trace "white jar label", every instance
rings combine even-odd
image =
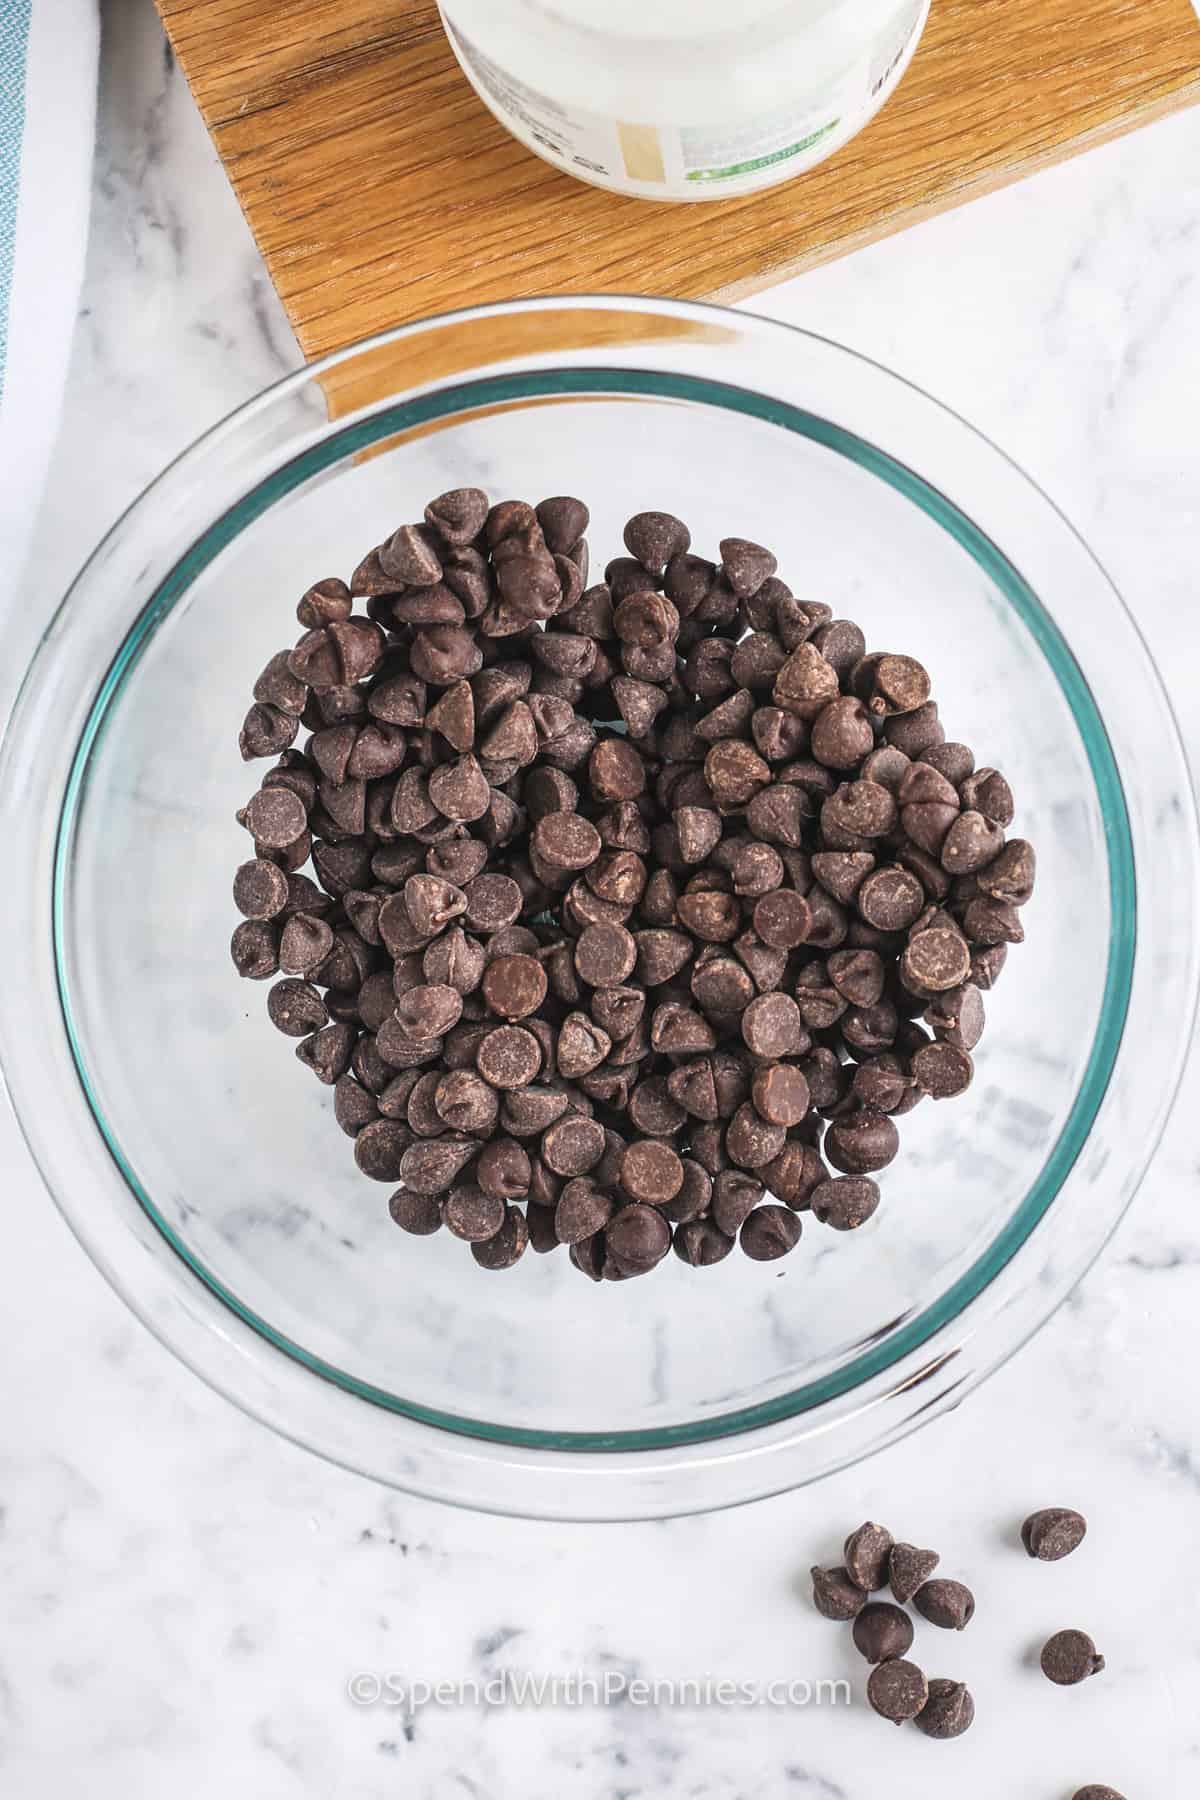
[[[923,27],[930,0],[905,0],[832,87],[797,97],[785,107],[738,121],[724,119],[681,126],[617,119],[550,97],[503,68],[468,39],[442,6],[442,18],[457,59],[482,99],[514,136],[551,162],[580,178],[653,199],[703,199],[753,191],[797,174],[823,160],[864,125],[898,81]]]

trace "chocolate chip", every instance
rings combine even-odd
[[[722,1168],[714,1177],[711,1210],[713,1223],[728,1237],[735,1238],[744,1222],[763,1198],[764,1188],[761,1181],[739,1169]],[[693,1149],[696,1149],[696,1133],[693,1137]]]
[[[409,1188],[421,1194],[445,1194],[477,1153],[480,1146],[475,1142],[447,1135],[415,1143],[407,1142],[401,1147],[399,1164],[394,1175],[377,1175],[381,1179],[399,1179]],[[356,1142],[356,1154],[365,1173],[374,1173],[360,1154],[373,1133],[382,1134],[367,1145],[367,1161],[391,1166],[396,1146],[411,1138],[411,1132],[385,1119],[361,1132]]]
[[[542,1052],[534,1035],[522,1026],[506,1025],[489,1032],[479,1045],[476,1057],[477,1069],[492,1086],[505,1090],[518,1089],[533,1081],[542,1066]]]
[[[978,886],[984,894],[998,901],[1018,906],[1027,902],[1033,891],[1036,868],[1035,854],[1032,846],[1024,839],[1013,839],[1000,850],[999,854],[977,873]]]
[[[239,748],[243,760],[248,761],[261,757],[276,755],[288,749],[297,736],[299,722],[295,714],[270,704],[256,703],[247,711],[239,738]]]
[[[233,884],[233,898],[238,909],[248,920],[267,921],[282,912],[287,903],[289,891],[287,875],[273,863],[262,858],[257,858],[239,866]]]
[[[301,1042],[296,1049],[296,1057],[309,1068],[325,1086],[333,1086],[349,1068],[351,1056],[357,1039],[357,1030],[349,1023],[334,1021]]]
[[[813,1604],[823,1617],[838,1622],[851,1622],[867,1603],[867,1593],[854,1583],[844,1567],[826,1569],[815,1565],[810,1571],[813,1587]]]
[[[546,972],[540,963],[529,955],[513,954],[498,957],[489,964],[483,976],[482,991],[488,1006],[492,1012],[507,1020],[523,1019],[537,1010],[545,998],[548,986]]]
[[[252,797],[245,810],[245,824],[257,843],[270,849],[284,849],[302,835],[307,823],[307,814],[299,796],[286,787],[264,787]]]
[[[786,1137],[785,1128],[766,1121],[751,1103],[747,1102],[738,1107],[727,1129],[725,1143],[727,1152],[732,1162],[742,1169],[759,1169],[781,1153]]]
[[[658,1211],[650,1205],[635,1203],[622,1208],[611,1220],[605,1233],[608,1252],[622,1269],[639,1273],[650,1269],[666,1255],[671,1243],[671,1227]]]
[[[1042,1672],[1056,1685],[1074,1685],[1104,1670],[1105,1658],[1097,1653],[1095,1644],[1089,1635],[1079,1630],[1067,1629],[1056,1633],[1044,1644],[1040,1657]]]
[[[695,936],[707,943],[727,943],[738,934],[741,924],[740,908],[732,895],[718,890],[704,890],[681,895],[677,907],[679,922]]]
[[[862,1108],[856,1112],[833,1120],[826,1134],[824,1149],[827,1158],[840,1172],[851,1175],[871,1174],[887,1166],[896,1156],[899,1146],[898,1132],[891,1118],[868,1108]]]
[[[541,1138],[541,1155],[548,1168],[565,1177],[583,1175],[594,1168],[605,1151],[604,1127],[593,1119],[569,1113],[551,1125]]]
[[[870,1177],[849,1175],[823,1181],[813,1189],[810,1198],[811,1209],[819,1222],[839,1231],[856,1230],[871,1217],[878,1208],[880,1197],[879,1186]]]
[[[933,1000],[922,1015],[926,1024],[938,1039],[963,1051],[969,1051],[975,1047],[982,1035],[985,1020],[982,1000],[978,988],[968,983],[940,994]]]
[[[876,1664],[903,1658],[913,1643],[914,1629],[911,1619],[901,1608],[889,1602],[870,1601],[860,1610],[854,1621],[852,1635],[856,1647],[869,1663]]]
[[[867,709],[860,700],[851,696],[843,696],[829,702],[813,720],[810,742],[812,756],[819,762],[833,769],[846,770],[855,769],[874,748],[874,732]]]
[[[998,857],[1004,846],[1004,834],[1002,828],[979,812],[968,811],[958,814],[942,842],[940,855],[943,867],[953,875],[973,873],[983,869]]]
[[[642,567],[654,574],[660,574],[672,559],[683,555],[689,549],[691,538],[687,526],[668,512],[648,511],[637,514],[626,523],[623,535],[626,548]]]
[[[491,794],[489,784],[473,754],[468,753],[434,769],[428,779],[428,798],[442,815],[453,820],[470,823],[481,819],[488,810]]]
[[[673,979],[691,958],[693,951],[692,941],[683,933],[675,930],[653,929],[634,933],[637,950],[637,968],[641,981],[648,987],[656,986]]]
[[[963,915],[963,927],[974,945],[986,947],[1024,942],[1024,929],[1016,909],[1011,905],[983,895],[970,901]]]
[[[265,920],[246,919],[234,929],[231,940],[231,956],[238,974],[244,978],[256,980],[266,979],[279,971],[279,931],[277,926]]]
[[[926,904],[924,891],[918,878],[909,870],[898,865],[890,865],[867,874],[857,892],[857,909],[866,922],[882,932],[904,931],[915,922]]]
[[[959,784],[959,796],[964,809],[977,811],[1004,829],[1011,823],[1016,809],[1008,782],[994,769],[984,768],[976,771]]]
[[[741,1016],[741,1030],[746,1046],[757,1055],[777,1059],[801,1051],[805,1034],[799,1005],[788,995],[777,991],[758,996],[745,1009]]]
[[[889,1559],[889,1582],[894,1599],[901,1605],[907,1604],[923,1584],[929,1580],[940,1561],[938,1553],[906,1543],[893,1543]]]
[[[923,1584],[914,1595],[912,1603],[923,1617],[934,1625],[944,1629],[963,1630],[974,1615],[975,1605],[974,1597],[966,1586],[954,1580],[936,1578]]]
[[[866,879],[875,867],[875,856],[867,851],[846,852],[824,851],[814,855],[811,860],[812,871],[817,880],[835,900],[845,905],[851,904],[859,893]],[[924,905],[923,894],[919,904]]]
[[[620,1174],[621,1184],[633,1200],[659,1205],[673,1200],[683,1186],[684,1172],[680,1158],[669,1145],[650,1139],[628,1145],[622,1160]]]
[[[313,584],[305,593],[297,604],[296,615],[300,623],[308,629],[319,628],[336,620],[349,617],[352,610],[352,601],[349,588],[339,578],[325,578]]]
[[[867,1692],[870,1705],[881,1716],[898,1725],[917,1718],[929,1700],[929,1686],[923,1671],[909,1660],[897,1659],[880,1663],[873,1671],[868,1681]]]
[[[747,598],[757,593],[767,579],[775,574],[777,563],[775,556],[767,549],[747,539],[730,537],[722,539],[719,545],[723,575],[738,598]]]
[[[557,1242],[568,1245],[579,1242],[602,1230],[614,1212],[614,1202],[611,1196],[587,1177],[577,1177],[565,1183],[553,1215],[553,1227]]]
[[[813,906],[807,898],[789,889],[778,889],[763,896],[756,902],[753,917],[755,931],[764,944],[777,949],[793,949],[806,942],[811,935],[813,920]]]
[[[433,1103],[439,1117],[453,1130],[486,1137],[495,1129],[499,1114],[499,1101],[494,1089],[470,1070],[456,1070],[437,1077]]]
[[[389,1204],[390,1216],[399,1227],[410,1234],[421,1236],[431,1235],[441,1228],[442,1220],[442,1203],[439,1196],[414,1193],[406,1188],[399,1188],[391,1197]]]
[[[742,1225],[739,1240],[743,1252],[754,1261],[766,1262],[778,1259],[795,1247],[801,1235],[801,1220],[792,1210],[780,1205],[765,1205],[754,1209]]]
[[[920,663],[908,656],[885,654],[865,659],[856,669],[853,680],[854,691],[866,701],[869,711],[880,717],[914,713],[928,701],[931,684],[928,674]]]
[[[947,1740],[959,1737],[969,1729],[974,1722],[975,1710],[974,1702],[969,1690],[962,1682],[935,1677],[928,1682],[928,1700],[915,1718],[916,1725],[927,1737],[937,1740]]]
[[[330,925],[321,917],[298,913],[288,919],[282,930],[279,947],[279,967],[288,974],[312,977],[318,970],[334,948],[334,934]]]
[[[451,1189],[443,1205],[444,1222],[452,1235],[470,1243],[485,1242],[494,1237],[504,1224],[507,1210],[503,1199],[490,1195],[477,1186],[469,1184]]]
[[[799,1124],[808,1114],[811,1104],[808,1084],[801,1070],[794,1064],[774,1062],[756,1071],[752,1080],[752,1098],[756,1110],[770,1123],[787,1127]],[[764,996],[763,999],[786,999],[786,996]]]
[[[1123,1796],[1110,1786],[1090,1784],[1088,1786],[1078,1789],[1071,1800],[1125,1800]]]
[[[622,926],[613,924],[596,924],[585,928],[576,943],[574,953],[575,968],[583,981],[596,988],[617,988],[632,974],[637,960],[638,947],[632,934]]]
[[[269,991],[267,1004],[271,1022],[285,1035],[297,1038],[306,1037],[329,1022],[327,1009],[315,987],[303,980],[287,979],[279,982]]]
[[[454,1025],[462,1015],[463,997],[448,985],[423,983],[409,989],[396,999],[395,1016],[402,1029],[410,1038],[427,1040],[440,1037]]]
[[[912,1057],[911,1064],[913,1078],[923,1093],[936,1100],[954,1098],[966,1091],[973,1079],[974,1067],[971,1057],[965,1051],[949,1042],[939,1042],[921,1047]]]
[[[499,1231],[486,1242],[471,1244],[471,1254],[478,1265],[486,1270],[499,1271],[511,1268],[520,1258],[529,1243],[529,1234],[525,1216],[518,1208],[510,1207]]]
[[[502,1101],[501,1122],[505,1129],[519,1137],[528,1137],[540,1134],[567,1111],[570,1105],[570,1096],[564,1091],[539,1085],[526,1084],[519,1088],[505,1093]]]
[[[535,826],[531,840],[534,851],[553,870],[582,870],[594,862],[602,847],[598,832],[590,821],[575,814],[554,811],[540,819]]]
[[[711,1221],[704,1219],[693,1219],[677,1225],[674,1235],[674,1248],[680,1259],[691,1267],[706,1267],[723,1260],[733,1250],[734,1240],[726,1235]]]
[[[890,1557],[894,1539],[889,1531],[875,1523],[868,1521],[851,1533],[845,1542],[843,1554],[846,1570],[857,1586],[867,1592],[878,1591],[886,1587],[889,1579]]]
[[[953,928],[938,927],[922,931],[910,939],[901,960],[900,971],[902,983],[914,993],[933,995],[958,987],[966,982],[971,972],[971,952],[963,935]]]
[[[814,720],[828,704],[839,697],[839,685],[837,672],[811,643],[803,642],[793,650],[777,675],[772,692],[774,703],[808,721]]]
[[[529,1156],[522,1145],[509,1138],[496,1138],[484,1146],[476,1165],[475,1178],[479,1186],[486,1192],[507,1200],[519,1198],[529,1192],[531,1173],[531,1164]]]
[[[479,488],[467,487],[449,491],[437,497],[425,507],[424,516],[427,523],[444,543],[451,545],[466,545],[471,543],[483,529],[488,516],[488,498]]]
[[[1082,1515],[1070,1509],[1050,1508],[1037,1511],[1026,1519],[1021,1528],[1021,1539],[1028,1555],[1034,1559],[1051,1562],[1058,1561],[1071,1554],[1082,1542],[1087,1530],[1086,1521]]]

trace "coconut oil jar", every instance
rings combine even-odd
[[[859,131],[887,99],[904,73],[925,25],[931,0],[441,0],[442,19],[457,59],[482,100],[514,137],[558,168],[601,187],[654,200],[699,201],[746,194],[786,181],[820,163]]]

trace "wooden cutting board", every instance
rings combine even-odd
[[[554,292],[621,291],[689,297],[739,298],[1200,99],[1200,22],[1191,0],[935,0],[924,38],[904,82],[873,124],[821,168],[758,196],[689,206],[651,204],[586,187],[550,168],[511,139],[478,100],[448,50],[433,0],[158,0],[163,20],[304,350],[313,357],[420,315],[488,300]]]

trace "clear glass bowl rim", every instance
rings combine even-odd
[[[590,362],[577,370],[556,366],[551,358],[514,370],[434,383],[392,396],[321,429],[303,452],[287,458],[216,519],[161,581],[128,630],[93,700],[74,752],[57,823],[52,879],[52,913],[57,983],[71,1057],[95,1124],[136,1201],[193,1275],[271,1350],[368,1406],[398,1414],[423,1430],[482,1440],[511,1454],[592,1453],[612,1462],[741,1439],[748,1450],[756,1436],[886,1378],[922,1352],[935,1364],[947,1354],[935,1346],[991,1287],[1043,1220],[1087,1142],[1118,1057],[1134,978],[1137,896],[1130,822],[1112,746],[1086,677],[1060,631],[1020,572],[992,539],[948,497],[887,451],[832,421],[769,394],[721,380]],[[65,885],[69,877],[71,835],[87,765],[114,698],[135,668],[140,647],[206,563],[275,501],[318,469],[418,423],[451,416],[469,405],[600,389],[698,400],[731,407],[809,436],[889,482],[950,532],[1007,596],[1038,643],[1067,701],[1084,744],[1105,822],[1109,857],[1111,933],[1104,999],[1086,1071],[1064,1129],[1022,1205],[975,1264],[936,1302],[833,1374],[787,1395],[692,1424],[607,1434],[523,1430],[437,1412],[365,1384],[311,1356],[247,1310],[191,1254],[143,1190],[92,1096],[82,1045],[74,1028],[65,969]],[[249,419],[338,366],[398,339],[512,312],[603,308],[699,319],[717,314],[741,332],[776,334],[782,354],[802,343],[850,360],[951,418],[948,410],[888,372],[827,341],[773,322],[692,303],[576,296],[491,306],[418,322],[357,345],[287,377],[217,425],[170,466],[113,527],[106,544],[137,522],[162,484],[186,479],[190,465]],[[102,544],[74,583],[59,612],[65,614],[105,551]],[[43,1173],[76,1232],[81,1222],[40,1155]],[[1117,1222],[1119,1211],[1062,1292],[1069,1291]],[[1118,607],[1120,602],[1081,539],[1071,534]],[[23,688],[8,737],[29,698]],[[124,1282],[117,1283],[125,1298],[145,1316]],[[1174,724],[1159,689],[1168,734]],[[1188,820],[1194,862],[1195,815]],[[1144,1139],[1143,1167],[1154,1145]],[[957,418],[959,430],[981,436]]]

